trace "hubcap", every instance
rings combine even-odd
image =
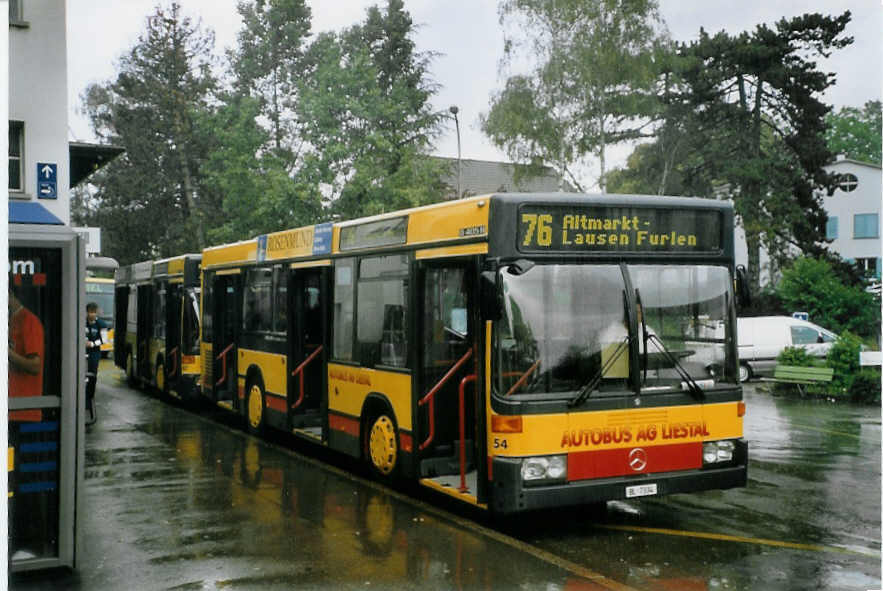
[[[747,381],[749,376],[749,371],[747,367],[743,365],[739,365],[739,379],[742,383],[743,382]]]
[[[253,385],[249,391],[248,404],[248,410],[249,422],[252,428],[258,428],[261,424],[263,408],[263,404],[261,390],[258,385]]]
[[[395,435],[395,430],[392,422],[386,415],[382,415],[375,422],[371,428],[369,442],[369,450],[373,464],[383,475],[389,475],[395,466],[397,457],[397,445]]]

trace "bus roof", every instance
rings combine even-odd
[[[484,248],[472,248],[469,253],[488,252],[489,220],[492,211],[501,212],[512,218],[503,234],[514,232],[515,214],[513,208],[526,204],[547,204],[551,206],[585,206],[679,210],[715,210],[732,214],[732,202],[690,197],[668,197],[637,195],[557,193],[497,193],[438,203],[351,220],[319,224],[265,234],[249,240],[206,248],[203,252],[202,267],[209,268],[299,258],[319,260],[336,255],[396,248],[407,246],[425,253],[463,253],[467,245],[483,244]]]

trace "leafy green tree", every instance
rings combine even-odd
[[[482,119],[482,128],[489,138],[515,161],[537,167],[547,162],[557,165],[560,174],[580,190],[579,170],[596,157],[600,167],[599,186],[605,191],[607,146],[648,136],[647,127],[659,108],[657,103],[659,52],[667,43],[667,35],[655,0],[502,0],[499,9],[501,25],[521,26],[519,38],[506,37],[501,71],[525,56],[537,60],[533,71],[526,75],[510,75],[501,91],[492,97],[490,110]]]
[[[819,193],[833,190],[835,179],[822,168],[832,160],[825,139],[825,117],[830,108],[820,101],[820,94],[834,82],[833,75],[819,71],[815,60],[849,44],[853,40],[842,34],[851,17],[848,11],[837,18],[811,14],[778,21],[773,28],[760,24],[754,31],[733,36],[723,32],[711,36],[702,29],[698,41],[678,45],[670,77],[673,82],[665,99],[685,128],[691,130],[690,151],[683,169],[686,187],[727,184],[746,233],[749,269],[758,270],[762,243],[775,255],[788,243],[813,256],[825,256],[825,214]],[[751,273],[753,292],[759,289],[759,273]]]
[[[865,336],[879,335],[880,325],[880,307],[871,294],[867,293],[859,286],[852,286],[841,283],[829,261],[807,257],[802,257],[795,260],[792,266],[783,270],[781,279],[775,289],[785,309],[806,311],[813,322],[839,333],[846,330]]]
[[[827,128],[825,137],[830,151],[834,154],[842,154],[852,159],[881,165],[881,137],[883,137],[883,104],[878,100],[868,101],[861,109],[850,107],[844,107],[835,113],[829,113],[826,117]]]
[[[303,137],[310,146],[298,175],[302,182],[321,187],[333,215],[348,218],[401,208],[437,200],[443,195],[441,176],[443,166],[425,156],[437,134],[441,115],[431,110],[430,100],[436,88],[429,78],[430,55],[416,52],[411,37],[413,24],[401,0],[389,0],[385,12],[375,6],[368,9],[366,21],[339,34],[325,33],[318,36],[309,48],[299,87],[298,117],[303,123]]]
[[[838,337],[827,354],[826,365],[834,369],[834,373],[831,386],[834,393],[840,397],[844,396],[849,392],[856,377],[861,372],[860,359],[860,354],[862,343],[860,338],[846,329]]]
[[[214,35],[181,13],[180,5],[172,3],[168,8],[158,6],[147,20],[145,30],[134,45],[120,60],[116,80],[88,87],[84,93],[85,110],[98,137],[126,149],[125,153],[91,179],[95,189],[78,201],[79,222],[102,227],[105,231],[106,251],[124,263],[155,256],[165,256],[203,248],[206,244],[206,228],[219,206],[200,191],[200,165],[212,141],[193,124],[197,114],[207,109],[216,85],[211,69]]]
[[[261,115],[269,122],[269,145],[278,156],[288,159],[293,169],[299,148],[299,126],[296,119],[297,85],[303,66],[302,60],[311,25],[311,11],[304,0],[243,0],[237,6],[243,22],[236,48],[229,52],[236,94],[240,97],[256,97],[259,101]]]
[[[310,224],[321,220],[322,214],[321,202],[316,188],[293,180],[288,171],[288,163],[274,152],[261,152],[271,134],[256,123],[260,108],[258,99],[224,96],[224,101],[219,107],[201,115],[197,121],[201,131],[215,139],[215,144],[208,154],[201,169],[203,176],[203,191],[221,204],[224,215],[215,221],[208,233],[209,242],[214,244],[231,242],[251,238],[257,235]]]

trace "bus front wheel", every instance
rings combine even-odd
[[[365,452],[366,458],[373,472],[382,477],[392,479],[395,475],[398,464],[399,450],[396,426],[390,412],[381,412],[368,421],[368,427],[365,437]]]
[[[750,368],[747,364],[743,363],[739,365],[739,381],[743,383],[748,381],[752,377],[752,373]]]

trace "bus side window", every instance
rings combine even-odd
[[[274,304],[273,313],[274,317],[273,324],[273,331],[277,333],[287,333],[288,327],[288,273],[282,267],[278,266],[274,270]]]
[[[360,363],[367,368],[378,364],[402,368],[407,366],[408,349],[407,338],[408,259],[406,255],[389,255],[362,259],[360,263],[357,296],[357,337],[359,344]]]
[[[353,272],[355,259],[351,258],[335,260],[334,308],[333,313],[333,358],[350,362],[353,358],[353,309],[354,297]]]
[[[249,332],[270,332],[273,326],[272,307],[272,270],[267,268],[254,268],[247,271],[243,302],[243,317],[244,329]]]

